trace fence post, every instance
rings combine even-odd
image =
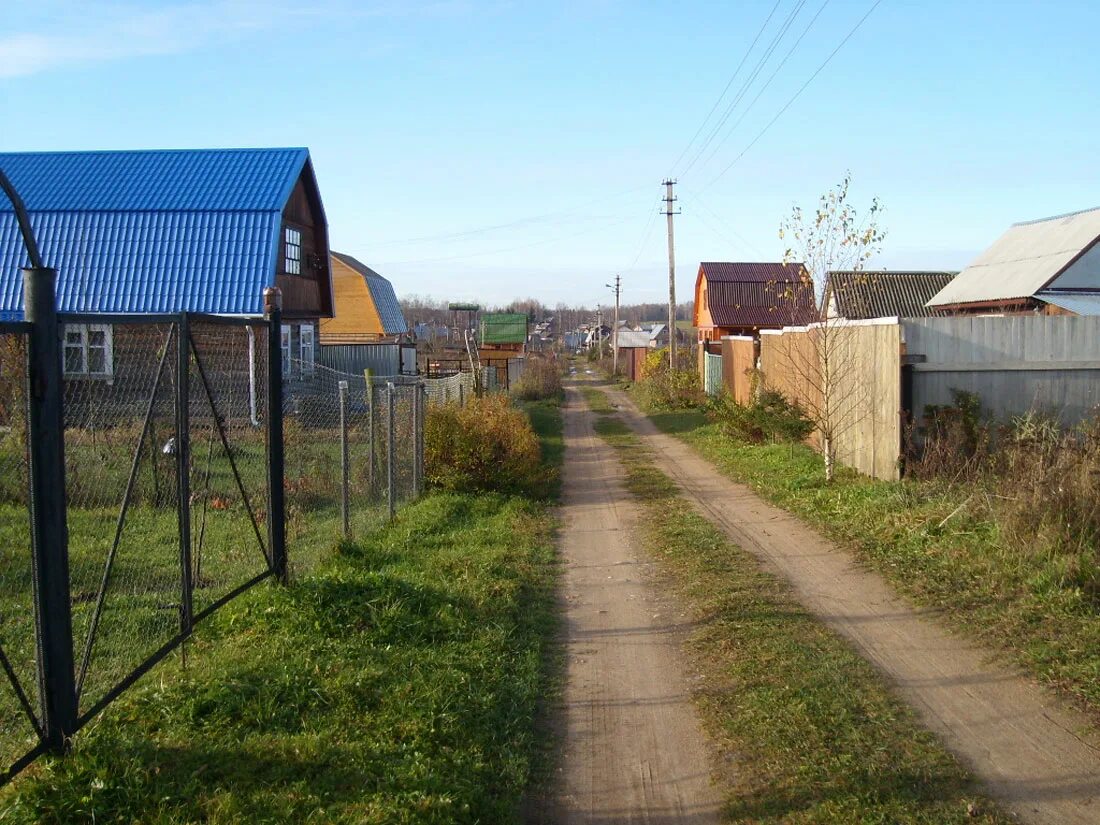
[[[419,427],[416,434],[417,456],[419,467],[417,496],[422,495],[425,487],[425,426],[427,414],[427,400],[426,385],[422,382],[418,384],[417,396],[420,407]]]
[[[394,520],[396,503],[395,498],[396,473],[395,462],[395,385],[391,382],[387,382],[387,391],[388,422],[387,431],[387,502],[390,521]]]
[[[55,296],[56,270],[43,267],[24,268],[24,316],[31,326],[27,341],[28,433],[32,534],[32,563],[41,723],[45,745],[56,754],[64,751],[76,729],[78,712],[73,655],[64,456],[63,379]]]
[[[344,539],[350,538],[350,464],[347,415],[348,409],[348,383],[345,379],[338,382],[341,443],[342,489],[341,510]]]
[[[376,453],[374,410],[374,396],[371,369],[364,369],[364,375],[366,390],[366,395],[368,426],[369,457],[368,462],[368,486],[370,501],[374,500],[376,489],[376,464],[375,451]]]
[[[177,325],[176,413],[177,505],[181,583],[181,598],[179,615],[181,635],[186,636],[191,633],[193,626],[193,589],[191,548],[190,473],[191,466],[190,433],[190,342],[189,319],[186,311],[179,314]]]
[[[272,569],[277,578],[284,584],[288,582],[288,567],[285,525],[285,491],[284,487],[285,455],[283,424],[284,401],[282,376],[283,368],[281,330],[281,293],[279,289],[270,287],[264,290],[264,307],[268,325],[267,426],[268,494],[269,498],[268,517],[268,530]]]
[[[419,435],[422,423],[422,419],[420,407],[420,393],[422,385],[418,380],[413,386],[413,395],[411,408],[412,414],[412,485],[414,498],[419,496],[421,476],[421,471],[419,457]]]

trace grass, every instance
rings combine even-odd
[[[725,816],[730,822],[853,823],[1006,823],[1011,821],[977,792],[969,775],[886,687],[881,677],[841,639],[806,613],[784,582],[761,570],[755,559],[729,542],[720,531],[693,510],[667,476],[656,469],[639,441],[604,402],[595,428],[617,451],[626,471],[626,486],[641,507],[640,530],[646,546],[652,548],[662,571],[697,622],[688,643],[693,665],[703,677],[696,698],[708,733],[728,757]]]
[[[524,792],[547,762],[536,724],[550,675],[549,641],[555,629],[553,519],[548,503],[514,496],[434,493],[401,509],[395,522],[338,545],[312,573],[287,587],[261,586],[216,612],[187,645],[186,668],[177,656],[159,666],[78,735],[69,758],[40,760],[0,793],[0,819],[9,822],[268,822],[403,823],[502,822],[516,821]],[[548,461],[560,460],[560,414],[549,404],[532,413],[545,435]]]
[[[1044,552],[1018,545],[1003,535],[996,521],[964,506],[972,491],[950,484],[912,481],[888,482],[868,478],[843,470],[833,484],[824,484],[821,456],[803,445],[776,444],[755,446],[735,443],[699,411],[650,413],[657,427],[686,441],[728,477],[747,484],[766,499],[790,511],[846,547],[918,603],[939,608],[957,628],[998,650],[1042,681],[1065,691],[1093,713],[1100,713],[1100,608],[1094,596],[1073,582],[1073,555]]]

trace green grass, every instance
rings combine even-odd
[[[627,487],[642,508],[640,529],[669,583],[688,607],[696,622],[688,644],[694,667],[703,675],[696,699],[709,734],[728,757],[725,815],[728,821],[762,823],[924,823],[931,825],[968,822],[1003,823],[1011,822],[977,792],[968,774],[887,688],[882,678],[841,639],[805,612],[784,582],[761,570],[755,559],[735,546],[684,501],[669,478],[656,469],[639,441],[617,417],[604,415],[595,428],[617,450],[625,468]]]
[[[1003,536],[995,519],[964,504],[976,491],[956,485],[914,481],[884,482],[842,470],[833,484],[824,483],[821,457],[805,445],[746,445],[733,442],[700,412],[652,413],[651,417],[660,429],[683,439],[728,477],[747,484],[764,497],[798,516],[846,547],[918,603],[937,607],[961,630],[996,649],[1046,683],[1062,689],[1093,713],[1100,713],[1100,604],[1074,581],[1075,556],[1022,547]]]
[[[548,771],[549,757],[539,725],[554,678],[555,585],[554,518],[548,502],[501,494],[432,494],[399,510],[396,522],[358,531],[356,541],[330,543],[311,573],[286,586],[262,586],[222,608],[200,627],[186,649],[186,667],[178,654],[161,664],[77,735],[70,757],[42,759],[0,792],[0,819],[7,822],[246,822],[433,823],[517,821],[524,792]],[[538,405],[531,413],[543,435],[548,463],[560,463],[561,418],[554,405]],[[322,521],[335,527],[336,513],[325,513]]]

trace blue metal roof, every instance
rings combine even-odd
[[[0,153],[0,165],[25,201],[45,264],[58,270],[58,306],[61,311],[118,313],[201,312],[254,315],[262,313],[262,289],[273,284],[280,243],[281,213],[309,157],[306,149],[240,149],[228,150],[133,151],[72,153]],[[23,307],[20,269],[28,263],[10,202],[0,197],[0,317],[18,317]]]

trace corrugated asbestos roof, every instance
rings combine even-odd
[[[790,325],[801,325],[817,320],[819,315],[815,301],[813,286],[802,264],[762,263],[701,263],[699,275],[707,278],[707,308],[715,325],[721,327],[739,327],[772,328]]]
[[[928,317],[942,314],[942,312],[925,306],[927,302],[948,284],[956,274],[950,272],[883,271],[837,271],[829,273],[826,288],[826,305],[831,305],[836,316],[852,320],[888,317]]]
[[[331,252],[333,256],[363,276],[365,280],[382,323],[384,335],[401,335],[409,330],[391,282],[352,256],[343,253]]]
[[[928,302],[932,306],[1026,298],[1032,297],[1067,266],[1073,259],[1100,236],[1100,208],[1039,220],[1015,224]]]
[[[527,315],[520,313],[490,313],[482,316],[480,334],[481,342],[487,344],[521,344],[527,342],[528,320]]]
[[[617,345],[619,349],[630,348],[649,348],[650,336],[647,332],[628,329],[619,329],[617,335]]]
[[[1037,296],[1043,301],[1074,313],[1080,316],[1100,316],[1100,295],[1064,293],[1042,292]]]
[[[151,313],[187,311],[249,315],[262,313],[262,288],[274,283],[282,211],[309,157],[306,149],[201,150],[38,153],[0,153],[0,166],[12,181],[28,209],[45,264],[57,269],[60,311],[119,313]],[[10,202],[0,197],[0,315],[20,317],[22,309],[21,269],[28,263]]]

